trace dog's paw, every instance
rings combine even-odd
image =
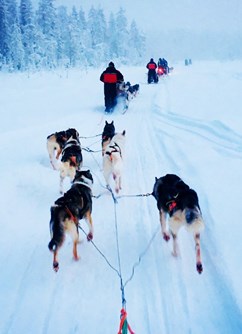
[[[165,233],[163,233],[163,239],[168,242],[170,239],[170,238],[169,234]]]
[[[178,257],[178,252],[173,250],[171,254],[173,255],[171,256]]]
[[[93,234],[91,231],[89,234],[88,232],[87,239],[89,241],[93,240]]]
[[[57,262],[53,262],[53,270],[56,272],[58,272],[59,268],[59,263]]]
[[[198,262],[196,265],[197,270],[199,274],[201,274],[203,270],[203,268],[202,263]]]

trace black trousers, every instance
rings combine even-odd
[[[109,109],[114,108],[117,103],[117,94],[116,83],[105,83],[104,86],[104,95],[105,105],[106,109]]]

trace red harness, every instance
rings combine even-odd
[[[168,209],[170,214],[172,212],[175,207],[176,209],[177,203],[173,200],[168,204]]]

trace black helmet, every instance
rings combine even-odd
[[[109,67],[115,67],[113,62],[110,62],[109,65]]]
[[[152,57],[150,60],[150,62],[153,62],[154,61]]]

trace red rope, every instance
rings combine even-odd
[[[118,334],[122,334],[122,331],[125,321],[127,321],[127,313],[125,309],[123,307],[121,310],[121,316],[119,330]],[[129,329],[130,334],[135,334],[132,330],[129,324],[127,322],[128,331]]]
[[[70,219],[74,221],[74,223],[77,223],[78,221],[77,217],[73,215],[73,214],[67,206],[65,206],[66,210],[66,212],[70,215]]]

